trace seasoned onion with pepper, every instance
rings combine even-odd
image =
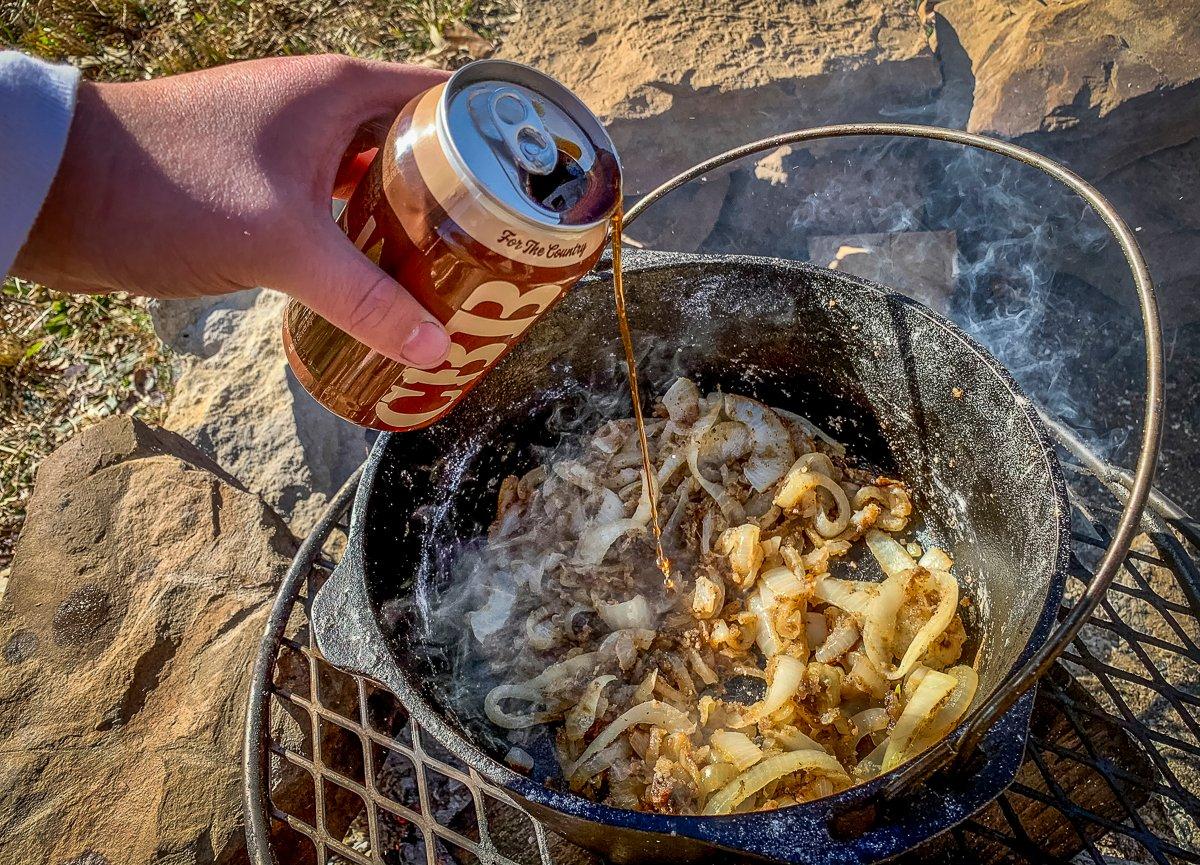
[[[466,618],[478,653],[498,683],[483,702],[484,713],[520,748],[532,727],[551,725],[566,785],[577,793],[619,807],[666,813],[716,815],[775,808],[828,796],[900,765],[948,735],[976,696],[977,675],[960,661],[965,634],[961,611],[967,605],[947,551],[918,543],[909,531],[913,505],[904,483],[852,465],[843,448],[805,419],[739,395],[702,394],[693,382],[680,378],[665,394],[647,428],[665,543],[673,566],[667,581],[655,566],[649,507],[633,420],[608,421],[578,453],[503,482],[496,520],[463,588],[476,602]],[[861,549],[879,564],[877,581],[849,563]]]

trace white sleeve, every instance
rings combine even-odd
[[[74,110],[79,71],[70,66],[45,63],[14,51],[2,51],[0,55],[0,275],[7,273],[34,223],[61,161]]]

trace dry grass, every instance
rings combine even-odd
[[[48,59],[71,62],[95,80],[133,80],[208,67],[235,60],[277,55],[337,52],[373,58],[454,67],[487,51],[489,42],[500,37],[512,14],[511,0],[0,0],[0,42]],[[161,420],[172,377],[172,359],[154,334],[142,300],[121,295],[90,297],[65,295],[10,278],[0,292],[0,592],[4,582],[36,469],[42,458],[83,426],[114,413],[135,414],[150,422]]]
[[[153,331],[141,302],[123,295],[77,296],[54,293],[30,283],[11,279],[4,284],[0,310],[0,573],[8,566],[37,465],[44,456],[84,426],[114,413],[133,414],[151,422],[160,419],[171,378],[170,360]]]
[[[336,52],[392,61],[409,60],[442,47],[445,36],[463,22],[487,39],[498,36],[509,16],[508,0],[235,0],[7,0],[0,15],[0,40],[47,58],[71,61],[91,77],[103,80],[131,80],[209,67],[233,60],[279,55]]]

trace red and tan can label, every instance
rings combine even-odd
[[[611,150],[602,150],[587,172],[593,183],[581,199],[595,194],[595,218],[574,229],[539,220],[501,203],[515,189],[487,187],[463,162],[447,127],[447,86],[440,85],[413,99],[400,113],[366,174],[357,186],[338,222],[356,247],[405,288],[447,327],[452,342],[448,359],[435,370],[421,370],[377,353],[295,300],[288,304],[283,330],[287,358],[302,385],[328,409],[354,423],[376,429],[400,431],[424,427],[444,416],[598,258],[608,234],[606,217],[619,190],[619,167]],[[604,133],[596,123],[585,143]],[[506,65],[496,60],[490,68],[506,71]],[[558,141],[578,147],[578,140],[563,138]],[[462,134],[478,132],[477,127],[462,127]]]
[[[509,348],[565,290],[564,286],[553,284],[538,286],[521,293],[513,283],[499,281],[479,286],[446,324],[451,340],[450,354],[446,362],[435,370],[406,368],[400,379],[376,405],[376,414],[386,425],[400,429],[419,427],[433,421],[452,406],[486,371],[496,364]]]
[[[520,284],[500,278],[481,282],[470,291],[444,322],[451,339],[450,357],[436,370],[408,368],[376,404],[375,411],[381,426],[401,430],[427,425],[446,413],[510,347],[595,261],[608,234],[605,222],[583,231],[558,231],[548,227],[534,227],[503,210],[457,163],[452,144],[444,139],[438,117],[443,87],[436,87],[420,97],[414,109],[409,146],[421,180],[446,216],[473,240],[502,259],[525,266],[521,271],[558,276],[559,280]],[[417,244],[421,231],[420,216],[411,206],[412,190],[404,187],[400,174],[384,170],[383,191],[404,232]],[[369,224],[353,240],[361,249],[370,244],[375,227]]]

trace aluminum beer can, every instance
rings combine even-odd
[[[371,350],[294,300],[286,308],[283,336],[288,361],[301,384],[329,410],[358,425],[397,432],[422,427],[441,419],[602,254],[611,215],[620,201],[620,169],[614,146],[598,119],[563,85],[532,69],[506,61],[482,60],[463,67],[452,78],[414,98],[399,114],[379,151],[339,218],[339,224],[361,251],[408,290],[446,326],[452,343],[448,360],[432,371],[409,367]]]

